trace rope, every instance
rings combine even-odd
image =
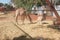
[[[24,34],[28,36],[32,39],[33,39],[30,35],[23,30],[18,26],[19,24],[18,25],[13,22],[12,22],[16,27],[24,33],[26,33]]]

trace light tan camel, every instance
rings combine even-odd
[[[18,16],[22,16],[21,17],[22,24],[24,24],[24,20],[28,17],[30,22],[33,23],[31,18],[29,14],[28,14],[26,9],[22,7],[16,10],[16,14],[15,19],[16,17],[16,22],[18,22],[17,19],[18,21]]]

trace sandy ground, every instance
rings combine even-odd
[[[18,37],[22,35],[26,35],[31,37],[34,38],[39,37],[46,38],[50,38],[45,40],[60,40],[60,30],[54,29],[47,26],[48,25],[50,24],[40,24],[42,23],[40,21],[36,22],[38,23],[30,24],[28,20],[25,20],[25,25],[22,25],[20,20],[18,21],[19,25],[15,22],[14,13],[8,13],[10,14],[0,15],[0,40],[7,40],[8,37],[10,40],[11,40],[15,37]],[[50,25],[52,24],[52,21],[47,21],[51,24]],[[51,27],[52,27],[53,26],[51,26]],[[43,40],[43,39],[42,38],[42,40]]]

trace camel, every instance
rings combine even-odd
[[[25,8],[21,7],[22,8],[18,8],[16,11],[16,14],[15,19],[16,17],[16,22],[18,22],[17,19],[18,21],[18,16],[22,16],[21,17],[22,24],[24,24],[24,21],[28,16],[30,23],[33,23],[31,18],[29,14],[28,12],[27,14],[27,10]]]

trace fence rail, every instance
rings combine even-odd
[[[50,10],[26,10],[29,11],[52,11]],[[56,10],[56,11],[60,11],[60,10]]]

